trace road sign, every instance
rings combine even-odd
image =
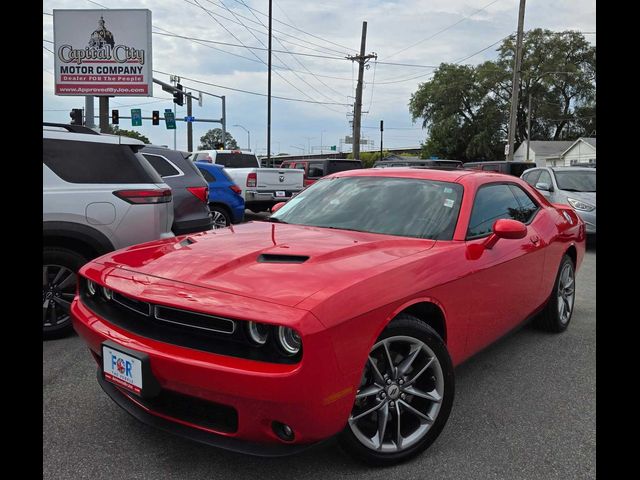
[[[335,151],[337,150],[336,145],[332,145],[330,148],[331,151]]]
[[[193,116],[185,116],[184,119],[185,122],[193,122],[195,121],[195,117]]]
[[[430,158],[430,159],[434,160],[438,160],[436,159],[440,158],[436,155],[432,155]]]
[[[141,109],[131,109],[131,118],[132,126],[142,126],[142,118]]]
[[[168,129],[176,129],[175,117],[174,112],[170,109],[165,109],[164,117],[167,130]]]
[[[504,152],[505,156],[509,154],[509,144],[507,144],[509,143],[505,144]]]

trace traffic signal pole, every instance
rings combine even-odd
[[[188,152],[193,152],[193,129],[192,122],[187,122],[187,148]],[[187,116],[190,117],[192,116],[192,99],[191,95],[187,95]]]
[[[101,133],[107,133],[109,130],[109,96],[99,96],[99,128]]]

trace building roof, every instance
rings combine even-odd
[[[535,152],[536,156],[544,157],[548,157],[559,156],[565,151],[572,145],[574,144],[574,141],[540,141],[532,140],[530,143],[530,149]],[[524,148],[526,149],[526,143],[523,143]]]
[[[564,155],[568,152],[576,145],[581,141],[592,147],[595,151],[596,147],[596,138],[594,137],[581,137],[576,140],[562,152],[562,155]]]

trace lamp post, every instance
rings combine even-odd
[[[245,126],[239,125],[234,125],[232,126],[241,128],[247,132],[248,138],[248,148],[249,152],[251,152],[250,141],[250,134],[249,130],[244,127]]]

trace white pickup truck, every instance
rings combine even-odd
[[[303,189],[304,170],[300,169],[280,168],[262,168],[255,154],[250,153],[239,150],[204,150],[191,153],[189,158],[193,161],[201,161],[223,165],[228,174],[242,191],[242,195],[245,201],[245,207],[255,212],[268,210],[276,203],[288,200],[295,194]]]

